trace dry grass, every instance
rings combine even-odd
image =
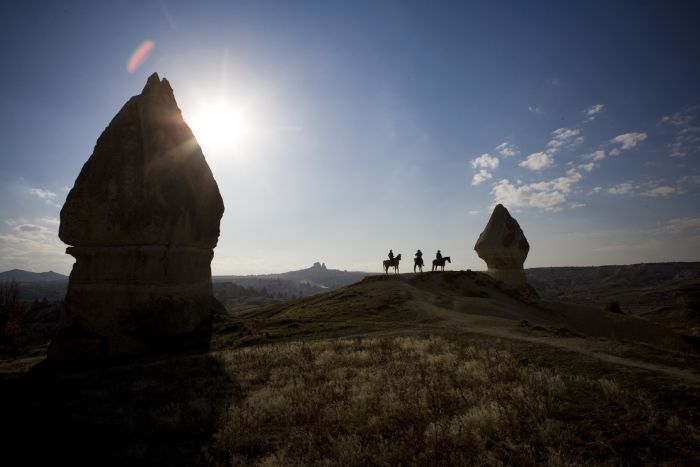
[[[394,338],[363,338],[284,343],[225,351],[218,354],[224,372],[233,382],[236,390],[219,420],[219,427],[211,443],[203,450],[203,461],[210,465],[565,465],[591,464],[608,465],[648,463],[690,464],[700,453],[700,431],[683,416],[655,406],[643,391],[627,388],[613,379],[588,378],[519,362],[507,351],[464,344],[437,337],[398,337]]]

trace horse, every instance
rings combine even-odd
[[[414,260],[414,274],[416,271],[416,267],[418,267],[421,273],[423,272],[423,268],[424,262],[422,258],[423,257],[415,257]]]
[[[392,260],[384,260],[383,262],[383,266],[385,271],[388,275],[388,270],[390,267],[394,267],[395,273],[399,273],[399,262],[401,259],[401,254],[399,254]]]
[[[432,265],[432,271],[436,271],[438,267],[441,267],[441,270],[444,271],[445,263],[446,262],[451,263],[450,257],[449,256],[445,256],[440,260],[437,259],[433,260]]]

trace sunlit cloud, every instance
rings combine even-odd
[[[587,108],[584,112],[585,118],[585,122],[589,122],[594,120],[597,116],[603,112],[604,108],[604,104],[596,104]]]
[[[127,71],[130,73],[135,73],[141,65],[151,53],[155,46],[155,43],[151,40],[146,40],[133,52],[127,64]]]
[[[567,202],[567,196],[571,193],[573,185],[579,182],[582,177],[576,170],[569,170],[566,176],[561,177],[548,181],[521,185],[517,186],[512,184],[508,179],[503,179],[493,184],[491,193],[493,194],[495,203],[502,203],[508,207],[517,208],[538,208],[546,210],[556,210],[561,209],[561,206]]]
[[[584,140],[583,136],[579,136],[581,131],[578,129],[560,128],[552,132],[552,139],[547,144],[547,148],[546,152],[553,154],[557,152],[565,146],[570,149],[577,145],[582,143]]]
[[[480,156],[472,160],[471,163],[474,168],[481,168],[495,170],[499,165],[499,160],[498,158],[487,153],[485,153]]]
[[[540,107],[534,106],[528,106],[528,111],[535,114],[542,114],[543,112],[543,111]]]
[[[664,197],[679,192],[676,188],[666,185],[664,186],[659,186],[651,189],[643,193],[644,195],[652,197]]]
[[[506,157],[511,157],[516,156],[520,154],[520,150],[515,144],[504,142],[496,147],[496,151],[502,156],[508,158]]]
[[[605,158],[606,154],[604,150],[597,150],[592,153],[584,155],[583,157],[590,160],[594,162],[599,161]]]
[[[477,186],[487,180],[492,179],[492,174],[490,173],[486,170],[482,169],[472,177],[472,185]]]
[[[539,171],[552,166],[554,162],[552,155],[546,152],[538,152],[529,155],[525,160],[521,161],[518,165],[533,171]]]
[[[634,185],[628,182],[624,182],[613,186],[608,189],[607,193],[614,195],[628,195],[634,193]]]
[[[45,200],[52,200],[56,197],[56,193],[53,192],[49,190],[40,188],[32,188],[28,190],[31,194]]]
[[[51,190],[40,188],[29,188],[28,190],[30,194],[44,201],[48,205],[56,207],[61,207],[56,201],[57,194]]]
[[[621,144],[620,150],[628,150],[634,148],[639,143],[647,139],[647,134],[640,132],[634,132],[632,133],[627,133],[619,135],[610,140],[611,143]],[[611,154],[616,155],[612,152],[611,150]],[[619,151],[616,153],[619,154]]]

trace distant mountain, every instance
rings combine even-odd
[[[41,282],[64,281],[68,281],[68,276],[63,275],[52,271],[38,273],[17,269],[10,270],[0,273],[0,282],[10,281],[23,282]]]
[[[282,273],[274,274],[239,276],[213,276],[213,282],[239,282],[242,280],[283,280],[306,284],[323,289],[334,289],[348,285],[359,281],[365,277],[374,274],[365,272],[337,270],[338,269],[328,269],[324,263],[316,262],[310,268]]]

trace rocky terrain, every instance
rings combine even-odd
[[[541,296],[548,299],[588,305],[601,309],[613,303],[618,303],[620,312],[652,321],[673,329],[680,333],[700,337],[700,263],[690,263],[646,263],[630,265],[586,267],[531,268],[526,270],[528,280],[537,289]]]

